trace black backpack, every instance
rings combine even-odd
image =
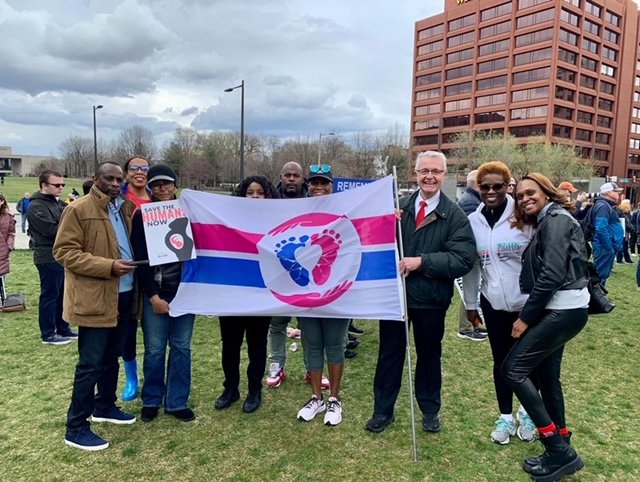
[[[593,215],[593,206],[587,207],[588,211],[582,220],[580,224],[583,232],[584,238],[586,242],[592,242],[595,231]]]

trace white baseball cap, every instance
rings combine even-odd
[[[609,192],[622,192],[623,190],[624,189],[618,187],[615,183],[610,182],[603,184],[600,188],[599,192],[602,194]]]

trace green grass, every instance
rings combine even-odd
[[[23,197],[25,192],[33,193],[40,190],[39,189],[38,177],[14,177],[6,176],[4,185],[0,186],[0,190],[5,196],[9,202],[16,202]],[[62,194],[63,199],[75,188],[82,195],[82,185],[85,179],[65,178],[65,187]]]
[[[439,434],[427,434],[418,429],[418,464],[412,461],[411,432],[406,376],[396,411],[397,420],[384,434],[374,435],[362,429],[372,411],[372,381],[377,355],[377,329],[374,321],[358,321],[366,331],[355,359],[347,361],[342,395],[345,409],[343,423],[334,429],[323,426],[320,419],[304,425],[295,419],[296,413],[311,391],[303,380],[302,351],[289,352],[289,378],[279,389],[265,389],[263,406],[253,415],[243,414],[239,403],[224,411],[214,410],[213,403],[222,390],[219,329],[216,318],[198,317],[194,336],[192,405],[198,416],[197,422],[184,424],[163,415],[150,424],[138,422],[130,426],[94,425],[96,432],[110,440],[109,450],[89,454],[63,445],[65,418],[77,356],[75,344],[59,347],[41,345],[37,323],[38,277],[29,251],[13,252],[9,291],[26,293],[29,311],[0,315],[0,480],[24,481],[151,480],[299,480],[530,481],[520,467],[523,457],[540,452],[540,444],[526,444],[516,439],[506,446],[495,445],[488,440],[497,412],[491,377],[491,361],[488,344],[463,341],[456,337],[458,300],[448,314],[444,350],[443,431]],[[638,385],[640,378],[638,327],[640,304],[634,281],[635,265],[617,265],[609,287],[617,307],[612,314],[592,317],[584,330],[566,349],[563,376],[569,425],[574,433],[573,441],[587,465],[572,481],[640,481],[640,417]],[[125,409],[140,414],[140,400],[123,404]],[[240,391],[246,395],[244,374]],[[138,353],[143,353],[140,335]]]

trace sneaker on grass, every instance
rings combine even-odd
[[[67,431],[65,438],[65,444],[78,449],[89,451],[97,451],[105,449],[109,447],[109,443],[97,435],[88,426],[76,431]]]
[[[495,422],[495,430],[491,434],[491,440],[496,443],[503,445],[510,443],[510,437],[516,434],[516,426],[514,421],[510,422],[501,417]]]
[[[66,345],[72,343],[73,340],[71,338],[67,338],[62,336],[58,334],[55,334],[42,340],[42,344],[49,345]]]
[[[324,424],[328,426],[335,426],[342,422],[342,405],[341,401],[335,397],[329,397],[327,405],[327,409],[324,418]]]
[[[531,442],[536,440],[538,436],[538,433],[534,424],[528,414],[522,414],[519,412],[517,416],[517,419],[519,423],[517,430],[517,436],[522,440],[527,442]]]
[[[136,420],[136,416],[132,414],[125,413],[118,406],[113,406],[111,409],[104,413],[100,414],[94,413],[91,418],[93,422],[106,422],[116,424],[133,424]]]
[[[330,389],[330,382],[328,378],[323,374],[321,380],[321,389],[326,390],[326,389]],[[307,371],[305,375],[305,381],[310,384],[311,384],[311,377],[310,372]]]
[[[307,422],[313,420],[317,414],[321,413],[325,411],[326,407],[323,400],[316,397],[316,395],[312,395],[308,402],[300,409],[297,415],[298,420]]]
[[[457,336],[462,339],[465,339],[473,341],[483,341],[487,340],[488,337],[486,333],[483,333],[477,330],[472,330],[474,331],[462,332],[458,332]]]
[[[274,362],[270,364],[269,371],[269,375],[266,380],[266,385],[271,388],[276,388],[280,386],[282,382],[286,379],[286,374],[283,367],[282,369],[279,364]]]

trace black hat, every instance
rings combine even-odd
[[[156,181],[164,180],[169,181],[176,183],[177,176],[171,167],[166,165],[158,164],[150,168],[147,174],[148,184],[150,184]]]
[[[316,172],[310,171],[307,177],[308,182],[314,179],[323,179],[333,183],[333,178],[330,166],[326,165],[321,166],[317,166]],[[316,166],[312,166],[312,168],[316,168]]]

